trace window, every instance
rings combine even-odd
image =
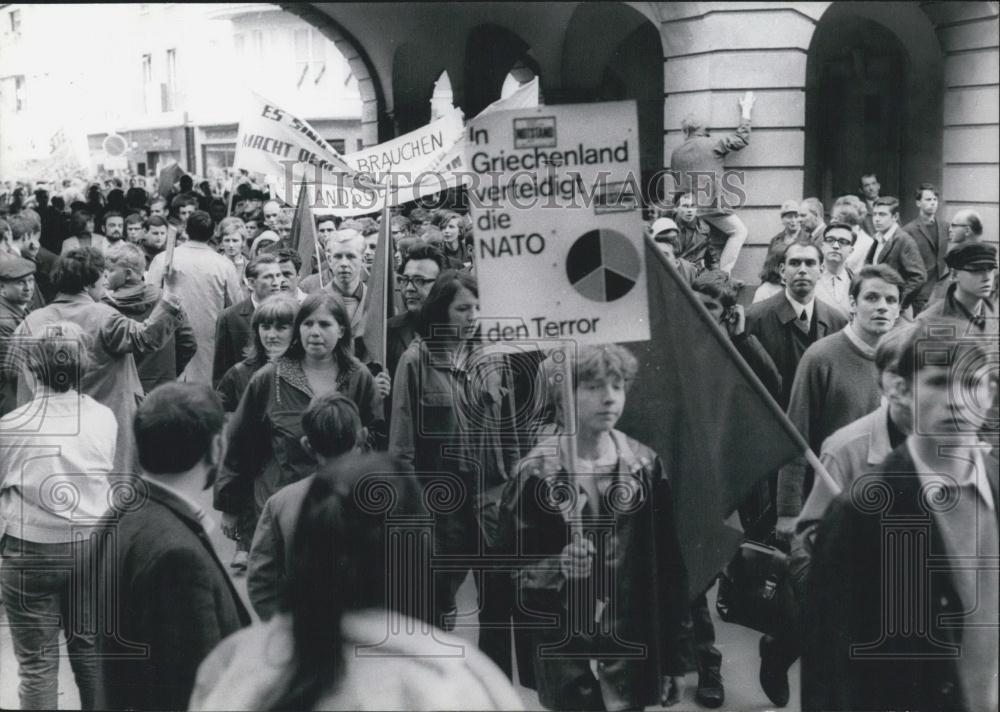
[[[21,11],[18,9],[12,9],[9,14],[9,26],[11,34],[17,37],[20,35],[21,29]]]
[[[166,52],[166,81],[165,86],[163,111],[173,111],[176,105],[177,78],[176,73],[176,49],[168,49]]]
[[[326,73],[326,38],[316,30],[311,29],[298,29],[293,32],[293,42],[295,49],[295,74],[297,86],[301,87],[307,76],[311,78],[313,84],[318,84]]]
[[[258,30],[252,31],[253,47],[257,57],[262,59],[264,52],[264,36],[262,31]]]
[[[245,53],[245,36],[241,33],[234,35],[233,42],[234,40],[234,50],[238,58],[243,58]]]
[[[0,79],[0,97],[2,97],[2,105],[4,110],[9,113],[22,113],[25,109],[25,80],[23,75],[16,75],[7,77]]]
[[[143,100],[143,106],[144,112],[149,113],[151,110],[150,101],[151,103],[150,89],[152,82],[152,56],[149,54],[142,54],[142,78]]]
[[[346,149],[346,140],[337,138],[331,138],[326,140],[337,152],[341,154],[345,153]]]

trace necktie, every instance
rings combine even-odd
[[[796,322],[796,324],[800,330],[804,333],[808,334],[810,325],[810,323],[806,308],[805,310],[804,308]]]

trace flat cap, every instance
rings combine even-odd
[[[5,280],[10,281],[19,279],[26,276],[35,274],[36,270],[36,266],[34,262],[20,257],[14,257],[10,259],[4,259],[0,258],[0,280]]]
[[[653,222],[651,228],[651,235],[654,237],[661,233],[669,231],[680,231],[674,220],[662,216]]]
[[[780,211],[780,215],[784,215],[788,213],[799,213],[799,206],[797,202],[793,200],[787,200],[782,203]]]
[[[955,270],[979,271],[997,268],[998,254],[997,248],[992,244],[980,242],[965,242],[956,246],[947,252],[945,260],[948,267]]]

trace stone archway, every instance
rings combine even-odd
[[[663,166],[664,144],[663,130],[664,56],[660,32],[645,14],[624,3],[582,3],[575,10],[568,25],[563,43],[560,90],[557,96],[558,103],[627,100],[635,100],[637,105],[640,140],[640,162],[644,194],[649,189],[654,177]]]
[[[474,116],[491,103],[500,97],[502,88],[509,72],[517,65],[523,65],[537,76],[541,75],[540,67],[531,52],[531,46],[515,32],[497,24],[485,24],[474,28],[468,33],[465,51],[463,92],[460,98],[461,106],[467,117]]]
[[[834,2],[818,21],[807,53],[806,90],[804,195],[817,195],[828,208],[839,195],[857,192],[861,173],[877,173],[884,194],[899,197],[904,221],[915,212],[911,193],[920,182],[942,183],[943,108],[943,58],[933,25],[919,7],[911,3]]]
[[[387,112],[384,93],[370,60],[359,43],[342,27],[328,15],[310,4],[300,3],[278,3],[283,10],[298,16],[318,29],[322,34],[335,43],[339,52],[347,60],[357,82],[362,101],[362,140],[366,146],[375,145],[392,137],[395,129]]]

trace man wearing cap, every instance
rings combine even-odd
[[[688,284],[692,284],[699,271],[696,265],[680,257],[679,229],[676,223],[670,218],[662,217],[652,223],[651,232],[653,239],[659,249],[678,271]]]
[[[952,317],[969,324],[968,335],[1000,334],[996,309],[991,296],[997,272],[997,248],[991,244],[980,242],[965,242],[951,249],[946,256],[945,261],[952,274],[952,280],[943,298],[929,305],[920,315],[920,319],[935,319],[941,317]]]
[[[29,311],[29,306],[35,291],[35,263],[23,258],[1,256],[0,261],[0,417],[15,409],[17,405],[17,369],[15,364],[8,362],[13,333]]]
[[[29,311],[28,307],[35,290],[35,264],[22,257],[0,257],[0,350]]]
[[[772,238],[768,250],[778,250],[796,241],[808,237],[801,229],[801,220],[798,203],[793,200],[786,200],[781,204],[780,214],[783,230]]]

